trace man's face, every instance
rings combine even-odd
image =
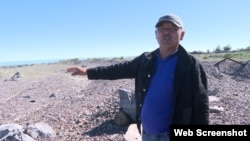
[[[157,27],[156,32],[155,30],[156,38],[161,48],[167,48],[172,49],[177,48],[180,42],[180,40],[182,40],[184,36],[184,32],[185,33],[182,29],[183,28],[178,27],[172,23],[170,22],[166,22],[161,25],[162,26]]]

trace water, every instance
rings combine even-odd
[[[59,59],[54,59],[52,60],[35,60],[21,61],[16,61],[4,62],[0,62],[0,66],[8,66],[23,65],[28,65],[35,64],[50,63],[58,62],[61,60]]]

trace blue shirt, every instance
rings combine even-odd
[[[173,107],[173,85],[174,75],[177,59],[178,61],[178,53],[175,53],[162,60],[159,54],[158,55],[156,61],[156,71],[151,80],[149,88],[145,97],[144,104],[142,108],[141,116],[142,126],[144,131],[149,134],[153,134],[169,132],[169,127],[171,123],[172,119]]]

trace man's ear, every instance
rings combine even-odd
[[[157,40],[157,30],[155,30],[155,37]]]
[[[183,40],[185,33],[185,31],[182,31],[180,40]]]

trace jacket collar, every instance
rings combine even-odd
[[[189,56],[187,52],[183,47],[184,46],[180,45],[179,46],[177,50],[179,56],[180,62],[179,60],[177,64],[182,65],[180,66],[185,66],[191,63],[192,61]],[[159,53],[159,48],[155,49],[154,51],[146,53],[146,58],[150,60],[151,59],[155,60],[154,59],[156,58],[158,51]]]

